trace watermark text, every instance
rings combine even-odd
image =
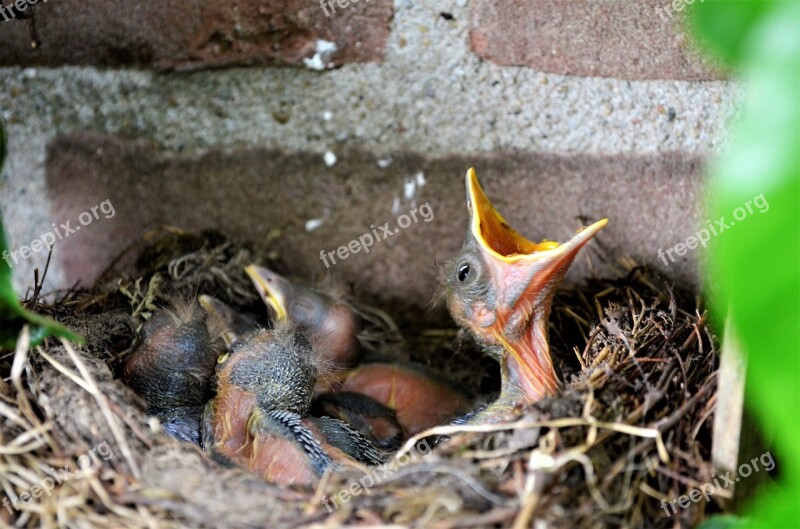
[[[693,236],[689,236],[684,242],[680,242],[665,250],[661,247],[658,251],[658,257],[663,261],[666,266],[676,261],[676,255],[679,257],[686,255],[689,250],[693,250],[700,246],[706,247],[712,236],[717,236],[735,225],[736,221],[741,221],[754,213],[754,206],[759,213],[766,213],[769,209],[769,205],[763,193],[744,203],[745,204],[734,209],[733,214],[734,220],[727,221],[725,216],[723,216],[713,222],[706,221],[707,227],[702,228],[696,232]]]
[[[367,232],[345,245],[341,246],[334,251],[327,252],[324,250],[320,250],[320,258],[327,268],[336,263],[336,256],[341,260],[345,260],[352,254],[359,253],[362,249],[365,253],[369,253],[371,246],[377,242],[384,240],[415,223],[419,221],[416,214],[419,214],[422,220],[427,223],[434,219],[434,213],[429,203],[426,203],[421,206],[413,208],[408,214],[400,215],[397,219],[397,227],[392,229],[389,222],[377,227],[370,225],[371,232]]]
[[[670,517],[677,512],[677,508],[685,509],[689,507],[691,503],[698,503],[702,497],[706,502],[710,501],[711,496],[739,482],[741,478],[749,477],[753,472],[757,472],[761,470],[758,464],[761,463],[762,468],[768,472],[774,469],[776,464],[772,455],[769,451],[760,456],[753,458],[750,462],[746,462],[739,466],[738,471],[738,476],[731,477],[731,472],[727,472],[719,476],[712,474],[713,483],[708,482],[671,501],[662,500],[662,507],[665,511],[666,515]]]
[[[8,265],[11,268],[19,263],[21,259],[28,259],[34,254],[50,249],[54,245],[57,240],[60,241],[72,234],[78,232],[82,226],[86,226],[99,219],[102,212],[104,218],[109,219],[115,217],[115,209],[109,198],[102,202],[83,212],[78,217],[79,225],[71,226],[72,221],[68,221],[58,226],[54,223],[52,223],[53,230],[41,235],[39,238],[35,239],[28,245],[24,245],[12,251],[4,250],[1,257]]]
[[[363,494],[369,495],[372,489],[376,484],[380,484],[384,479],[411,462],[428,455],[433,451],[431,447],[424,438],[418,443],[408,452],[379,466],[374,467],[356,482],[351,483],[349,487],[341,490],[336,494],[322,499],[322,503],[326,508],[329,513],[348,503],[354,497]]]
[[[35,5],[40,0],[17,0],[8,5],[3,5],[3,0],[0,0],[0,16],[2,16],[5,22],[18,18],[26,18],[25,12],[29,6]],[[48,0],[41,0],[44,4]]]
[[[13,515],[15,510],[19,511],[22,505],[28,505],[34,499],[38,499],[45,494],[49,497],[57,485],[79,476],[82,472],[101,460],[106,461],[114,457],[113,451],[107,442],[103,441],[95,446],[88,453],[80,455],[77,459],[78,470],[72,471],[69,463],[60,469],[47,468],[47,476],[26,490],[19,493],[18,496],[4,497],[1,505],[7,510],[9,514]]]

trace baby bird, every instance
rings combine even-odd
[[[316,394],[312,402],[311,414],[317,417],[332,417],[343,421],[367,437],[378,447],[385,450],[398,450],[407,437],[408,433],[398,419],[395,410],[384,405],[368,396],[359,393],[347,392]]]
[[[357,335],[361,325],[360,318],[352,306],[343,299],[335,298],[315,289],[295,284],[269,269],[251,264],[246,271],[265,304],[271,309],[275,322],[287,322],[298,331],[304,334],[325,363],[332,369],[341,369],[355,364],[358,360],[361,352]]]
[[[366,361],[355,367],[348,368],[359,355],[358,346],[359,318],[351,305],[313,289],[292,283],[274,272],[262,267],[251,265],[246,269],[267,306],[271,308],[275,321],[285,321],[294,326],[307,337],[328,370],[317,381],[317,394],[322,403],[314,409],[323,409],[329,414],[365,428],[364,432],[372,434],[380,446],[393,446],[398,439],[442,423],[464,410],[470,401],[468,394],[422,367],[410,363]],[[392,427],[393,417],[386,411],[393,411],[400,430]]]
[[[203,312],[195,303],[177,302],[171,307],[155,311],[141,329],[140,344],[125,360],[123,375],[128,385],[147,402],[150,414],[159,417],[167,433],[179,439],[199,444],[200,426],[199,420],[202,407],[210,397],[210,382],[216,363],[218,352],[212,347]]]
[[[488,354],[499,362],[501,367],[501,395],[495,402],[471,417],[471,422],[493,422],[506,419],[521,407],[557,393],[560,386],[550,355],[548,339],[548,322],[553,295],[578,251],[607,223],[607,219],[600,220],[578,232],[573,238],[562,244],[549,241],[534,243],[513,230],[491,204],[478,182],[473,168],[466,175],[467,201],[470,219],[465,241],[459,255],[448,263],[445,288],[449,310],[456,322],[470,331]]]
[[[446,380],[420,366],[409,362],[399,363],[374,362],[363,364],[355,368],[334,376],[332,380],[327,382],[327,390],[336,395],[350,393],[362,394],[395,411],[398,422],[408,435],[414,435],[431,427],[442,424],[467,409],[471,401],[470,396]]]
[[[206,314],[207,327],[212,340],[221,340],[225,349],[229,349],[233,344],[262,326],[256,318],[250,314],[238,312],[218,299],[207,294],[203,294],[198,297],[198,303]]]
[[[349,464],[354,460],[367,464],[379,464],[385,457],[372,443],[342,422],[328,417],[316,419],[308,416],[317,370],[310,344],[299,332],[279,329],[265,330],[261,329],[235,342],[228,353],[220,357],[216,375],[217,395],[205,408],[203,419],[203,445],[219,461],[242,465],[270,482],[281,484],[312,485],[330,465]]]

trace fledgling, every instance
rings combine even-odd
[[[360,319],[352,305],[320,291],[296,284],[265,268],[252,265],[246,269],[278,325],[288,325],[307,336],[312,345],[313,353],[327,369],[316,381],[316,394],[325,400],[317,408],[359,427],[362,433],[372,435],[380,446],[392,446],[399,436],[415,433],[447,421],[465,410],[471,397],[465,392],[420,366],[407,362],[390,362],[366,360],[361,364],[345,369],[344,367],[359,356],[357,348]],[[359,394],[361,398],[349,396],[339,397],[338,393]],[[390,428],[394,423],[401,429]]]
[[[467,201],[470,221],[465,241],[458,256],[446,265],[445,289],[449,310],[457,323],[471,332],[487,353],[501,365],[501,393],[499,398],[485,409],[471,417],[471,422],[490,422],[503,420],[513,414],[515,410],[558,392],[560,384],[551,360],[548,339],[548,321],[554,293],[579,250],[608,222],[604,219],[584,228],[568,241],[561,244],[550,241],[534,243],[513,230],[491,204],[478,182],[473,168],[466,175]]]
[[[248,335],[263,325],[253,315],[239,312],[230,307],[218,299],[209,295],[203,294],[198,297],[198,303],[206,314],[207,327],[212,341],[221,340],[226,350],[243,337]]]
[[[305,485],[313,485],[329,466],[356,461],[367,464],[378,464],[385,457],[370,441],[344,423],[332,418],[314,418],[308,416],[317,372],[310,344],[300,333],[291,330],[261,329],[235,342],[228,353],[220,357],[216,375],[216,397],[206,405],[203,420],[203,444],[218,460],[239,464],[273,483]]]
[[[199,439],[199,413],[211,394],[210,382],[214,372],[218,351],[212,346],[205,320],[205,316],[195,302],[177,301],[167,308],[155,311],[141,329],[139,346],[127,357],[124,366],[124,378],[127,384],[148,403],[149,413],[160,418],[168,434],[179,439],[195,442]]]
[[[266,268],[250,264],[246,271],[263,300],[270,309],[275,322],[286,322],[293,328],[304,334],[311,344],[316,354],[332,369],[341,369],[355,364],[361,354],[358,335],[361,325],[360,317],[352,305],[340,297],[329,295],[319,290],[290,282],[282,276]]]

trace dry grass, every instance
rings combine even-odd
[[[529,408],[515,423],[489,426],[442,426],[427,434],[424,443],[437,446],[425,456],[412,439],[406,447],[414,457],[402,454],[387,468],[369,472],[376,484],[343,502],[341,492],[366,482],[363,469],[352,468],[323,478],[316,490],[282,490],[242,471],[221,468],[198,449],[171,441],[144,412],[141,401],[118,378],[120,363],[135,342],[136,329],[153,308],[174,297],[207,293],[256,311],[259,304],[242,270],[251,260],[279,268],[273,255],[232,244],[216,234],[192,235],[169,231],[149,241],[132,278],[118,279],[112,269],[92,291],[63,293],[54,304],[34,306],[76,329],[88,338],[83,348],[53,340],[31,349],[23,333],[15,351],[0,354],[0,485],[10,507],[0,507],[0,522],[21,527],[436,527],[670,527],[695,525],[704,515],[702,502],[667,518],[660,504],[710,479],[710,432],[716,392],[716,340],[707,327],[707,318],[691,296],[673,292],[667,282],[629,264],[619,280],[593,280],[579,288],[563,288],[554,304],[552,340],[557,362],[567,385],[562,395]],[[497,381],[471,343],[453,329],[429,329],[413,334],[418,359],[435,358],[454,380],[474,388],[490,389]],[[381,328],[391,332],[386,344],[396,349],[400,332],[381,311],[372,311],[371,342]],[[70,477],[57,484],[52,469],[68,469]],[[339,507],[330,511],[324,504],[336,496]],[[38,497],[22,501],[38,489]]]

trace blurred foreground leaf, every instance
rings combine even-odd
[[[702,43],[707,42],[743,73],[747,98],[728,150],[712,167],[707,206],[709,220],[724,218],[729,227],[711,242],[705,272],[717,328],[723,328],[722,319],[730,318],[747,358],[746,406],[755,413],[765,432],[772,435],[773,452],[780,465],[778,482],[748,505],[744,519],[720,518],[710,520],[704,527],[800,527],[800,450],[797,443],[800,438],[800,1],[723,2],[710,0],[693,7],[692,21]]]

